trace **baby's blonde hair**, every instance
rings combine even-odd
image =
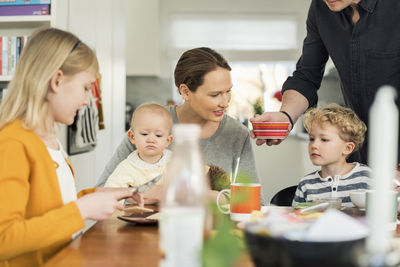
[[[47,95],[50,88],[50,81],[54,74],[60,69],[64,75],[71,76],[80,72],[85,71],[93,72],[98,77],[99,65],[95,54],[87,45],[82,42],[72,33],[54,28],[46,28],[39,30],[32,34],[22,52],[12,80],[8,86],[8,92],[0,107],[0,129],[16,119],[21,119],[25,128],[30,129],[34,129],[41,126],[45,129],[45,118],[49,109]]]
[[[353,110],[349,108],[343,107],[337,104],[329,104],[328,106],[322,107],[313,108],[307,111],[304,117],[304,126],[308,133],[310,132],[312,124],[315,123],[322,125],[325,123],[329,123],[338,128],[339,133],[339,137],[343,140],[347,142],[353,142],[355,145],[354,152],[361,148],[364,141],[365,135],[367,128],[364,122],[360,120]]]
[[[156,113],[157,114],[161,116],[165,117],[168,122],[168,126],[169,126],[168,132],[170,133],[172,128],[173,123],[173,119],[171,113],[163,106],[159,104],[151,102],[147,102],[149,103],[144,103],[140,105],[137,107],[132,115],[130,126],[131,131],[132,130],[134,129],[135,119],[136,118],[140,115],[146,112]]]

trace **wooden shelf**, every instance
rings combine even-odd
[[[8,76],[0,76],[0,82],[7,82],[11,81],[12,77],[11,75],[6,75]]]
[[[50,22],[52,18],[52,16],[50,15],[33,15],[31,16],[0,16],[0,23],[7,22],[16,22],[20,23],[27,22]]]
[[[56,8],[56,0],[52,0],[50,6],[49,15],[29,15],[7,16],[0,16],[0,36],[28,36],[32,34],[36,29],[43,27],[47,27],[54,26],[55,22]],[[1,89],[4,85],[12,80],[13,75],[0,75],[0,87]]]

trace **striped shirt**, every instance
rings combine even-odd
[[[292,204],[292,206],[296,206],[298,203],[305,202],[311,202],[316,199],[333,198],[342,198],[342,206],[350,207],[354,207],[350,199],[349,193],[352,191],[362,191],[369,188],[371,180],[371,169],[366,165],[359,163],[352,163],[356,165],[350,172],[344,175],[336,175],[333,177],[329,176],[323,179],[319,174],[319,170],[305,176],[298,185]]]

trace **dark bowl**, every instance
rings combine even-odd
[[[267,267],[271,266],[288,267],[298,266],[299,267],[347,267],[358,266],[357,259],[364,249],[365,238],[355,240],[335,242],[316,242],[294,241],[281,238],[274,238],[261,234],[255,232],[251,225],[247,225],[245,231],[245,238],[248,249],[254,263],[258,267]]]

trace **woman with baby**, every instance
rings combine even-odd
[[[166,107],[172,116],[173,123],[191,123],[197,124],[201,127],[200,146],[203,156],[206,165],[215,165],[221,168],[228,174],[233,173],[239,158],[238,172],[248,174],[253,183],[261,183],[258,175],[248,129],[239,122],[226,114],[231,96],[232,82],[230,74],[231,68],[226,60],[217,52],[210,48],[203,47],[192,49],[184,52],[178,61],[174,72],[175,84],[184,101],[182,105]],[[128,135],[124,138],[106,167],[97,184],[104,185],[106,181],[113,172],[118,164],[125,159],[135,150],[135,146],[131,141]],[[143,195],[146,204],[149,200],[152,204],[159,196],[159,189],[155,186]],[[266,204],[262,196],[261,203]]]

